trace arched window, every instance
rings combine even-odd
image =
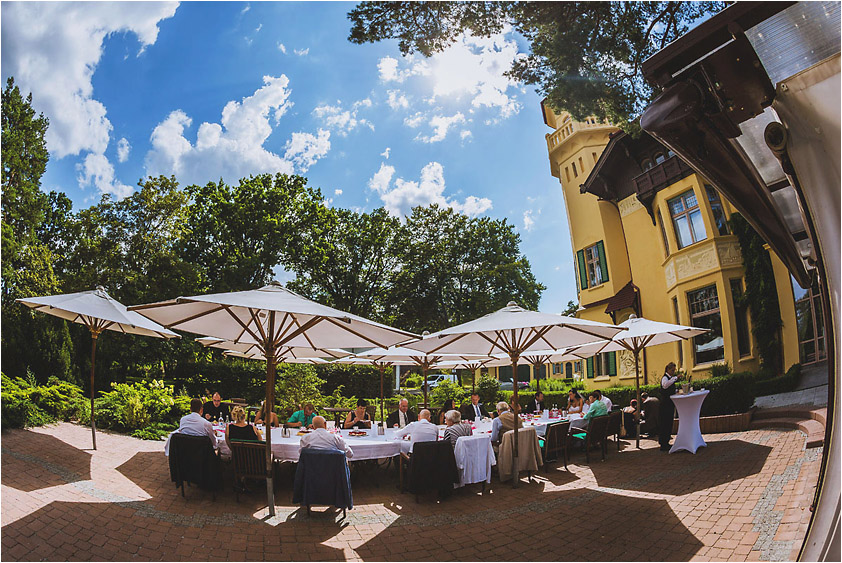
[[[645,171],[651,169],[653,166],[652,160],[646,159],[641,163],[641,168]]]
[[[565,365],[565,376],[568,380],[573,378],[573,367],[572,362],[567,362]]]
[[[660,153],[656,153],[654,158],[655,160],[655,164],[659,164],[665,161],[667,159],[666,158],[663,153],[659,152]]]

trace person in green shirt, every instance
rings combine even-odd
[[[602,416],[608,414],[607,407],[604,402],[600,400],[600,394],[597,392],[591,392],[588,399],[589,407],[588,411],[583,415],[583,419],[588,420],[598,416]]]
[[[295,411],[288,420],[285,426],[292,427],[300,427],[313,428],[313,419],[315,415],[315,408],[310,402],[304,405],[302,410]]]

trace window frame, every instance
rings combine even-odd
[[[702,337],[698,336],[693,338],[693,357],[695,365],[704,364],[709,364],[725,360],[725,347],[724,332],[722,326],[721,302],[718,293],[718,289],[716,284],[712,284],[687,292],[688,309],[690,316],[690,326],[699,326],[695,324],[696,320],[714,316],[718,316],[720,336],[722,337],[722,357],[709,360],[699,361],[696,340]],[[715,299],[717,307],[708,309],[702,311],[694,312],[694,305],[699,305]],[[713,295],[701,300],[691,301],[692,296],[713,288]],[[699,328],[708,328],[701,325]]]
[[[666,201],[671,218],[679,250],[708,239],[701,206],[696,192],[692,188]],[[690,235],[692,241],[685,244],[682,240],[681,231],[678,225],[678,221],[683,218],[686,220]],[[694,212],[698,213],[702,221],[703,236],[699,237],[695,230],[692,216]],[[682,210],[678,212],[674,211],[673,203],[680,200],[682,206]],[[695,201],[695,206],[687,206],[687,199],[690,194]]]
[[[717,190],[712,186],[708,184],[704,184],[705,191],[708,199],[708,203],[711,209],[713,224],[717,231],[719,236],[724,236],[730,234],[728,223],[728,219],[726,215],[724,206]],[[717,209],[721,217],[722,221],[720,222],[717,217]]]

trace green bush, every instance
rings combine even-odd
[[[725,376],[731,373],[730,365],[726,362],[722,363],[713,365],[710,370],[711,376],[715,378]]]
[[[162,423],[156,423],[135,431],[131,434],[133,437],[145,440],[160,440],[171,432],[178,428],[178,424]]]
[[[371,397],[380,395],[380,373],[376,368],[365,366],[356,366],[340,364],[316,365],[316,373],[324,382],[321,387],[321,393],[326,394],[332,394],[337,387],[342,386],[348,395]],[[392,369],[387,369],[383,376],[384,382],[383,391],[385,396],[389,397],[392,393],[394,378],[394,373]]]
[[[2,427],[7,428],[19,428],[39,426],[58,420],[67,420],[84,418],[86,410],[86,402],[81,389],[77,386],[50,376],[46,385],[36,385],[33,376],[29,381],[19,378],[11,379],[3,373],[2,378]]]
[[[97,426],[122,431],[136,431],[159,424],[177,424],[181,416],[189,412],[189,397],[185,395],[175,395],[173,387],[164,385],[163,380],[153,380],[149,382],[139,382],[134,384],[112,383],[112,391],[104,392],[95,401],[95,415]]]
[[[433,390],[431,396],[431,404],[441,406],[447,399],[453,399],[454,403],[457,407],[463,403],[468,396],[467,392],[462,386],[450,381],[441,381]]]
[[[309,402],[318,408],[323,407],[324,399],[319,388],[325,382],[317,374],[314,366],[303,364],[280,364],[278,368],[275,395],[276,406],[282,419],[286,418],[287,414],[295,411],[304,404]]]
[[[421,387],[423,383],[423,378],[421,374],[412,373],[406,377],[405,384],[406,388],[411,389],[416,389]]]
[[[570,388],[584,389],[584,384],[583,383],[576,381],[564,379],[542,379],[540,381],[540,388],[542,392],[547,392],[560,391],[567,392]],[[533,391],[537,391],[538,382],[535,380],[531,380],[528,388]]]
[[[481,402],[487,406],[496,404],[501,396],[500,394],[499,383],[497,379],[487,374],[483,374],[480,378],[476,385],[476,390],[479,396]]]
[[[776,377],[769,377],[763,373],[759,374],[752,384],[753,394],[756,396],[767,396],[792,391],[796,389],[801,379],[801,364],[793,364],[784,375]]]

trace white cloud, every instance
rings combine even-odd
[[[351,131],[359,126],[364,126],[374,130],[374,125],[370,122],[363,118],[358,118],[358,110],[361,108],[368,108],[372,106],[371,100],[367,98],[363,100],[355,102],[350,110],[344,110],[342,107],[342,102],[337,100],[337,105],[333,106],[328,104],[317,106],[312,112],[314,116],[322,120],[325,126],[334,130],[341,136],[345,136]]]
[[[341,195],[343,194],[343,190],[341,189],[335,189],[334,191],[334,195]]]
[[[225,177],[234,180],[251,174],[266,173],[292,173],[297,169],[303,172],[330,149],[329,131],[319,130],[318,137],[308,133],[294,133],[284,148],[286,152],[283,158],[263,146],[284,113],[293,105],[289,100],[288,77],[282,75],[278,77],[264,76],[264,85],[240,102],[230,100],[222,111],[220,123],[202,123],[198,128],[195,144],[186,138],[184,131],[192,125],[192,119],[181,110],[175,110],[153,130],[151,137],[152,149],[146,154],[146,173],[150,175],[175,174],[183,184],[201,183]]]
[[[309,54],[309,48],[304,48],[306,49],[294,49],[294,54],[300,56],[305,56]]]
[[[386,159],[389,159],[391,150],[390,147],[387,147],[384,152],[379,155],[382,156]]]
[[[401,91],[397,90],[389,90],[387,93],[387,102],[390,107],[394,110],[403,109],[408,109],[409,105],[408,99]]]
[[[449,200],[444,196],[445,186],[444,174],[442,165],[437,162],[429,162],[421,171],[420,181],[408,181],[402,178],[397,178],[392,182],[395,171],[394,167],[381,163],[380,168],[369,181],[368,187],[378,194],[388,212],[393,216],[402,217],[409,215],[413,207],[424,206],[435,203],[443,207],[450,207],[459,212],[474,216],[484,213],[492,208],[491,199],[472,196],[467,197],[464,202]]]
[[[261,22],[255,30],[255,34],[256,33],[260,32],[263,26]]]
[[[534,225],[533,212],[532,210],[528,210],[523,213],[523,218],[524,228],[527,232],[531,231]]]
[[[487,121],[492,122],[507,118],[518,113],[522,107],[516,96],[518,83],[503,75],[511,66],[513,60],[524,55],[519,54],[516,41],[510,37],[511,29],[506,29],[500,34],[487,38],[464,35],[454,45],[420,63],[410,56],[400,60],[390,57],[380,58],[378,65],[381,82],[403,82],[412,75],[425,75],[432,86],[432,92],[427,101],[431,106],[443,98],[469,102],[469,111],[485,108],[493,110],[495,117]]]
[[[250,4],[248,3],[246,3],[240,13],[242,15],[249,11],[250,9]]]
[[[279,42],[278,41],[277,47],[282,53],[286,54],[287,52],[286,46],[283,43]]]
[[[133,191],[132,187],[124,184],[115,178],[113,166],[103,154],[88,153],[83,162],[76,165],[76,169],[78,173],[77,178],[80,186],[84,188],[92,186],[96,188],[100,194],[111,194],[117,199],[122,199],[130,195]]]
[[[464,141],[472,138],[472,132],[469,130],[462,130],[460,133],[460,139]]]
[[[299,132],[293,133],[291,138],[285,146],[286,150],[284,157],[287,161],[293,162],[301,172],[305,172],[318,160],[326,155],[330,149],[331,145],[329,140],[330,132],[319,128],[317,137],[309,133]]]
[[[416,128],[420,126],[424,122],[426,118],[425,114],[421,113],[422,112],[418,112],[412,116],[406,117],[403,123],[409,127]]]
[[[58,2],[50,3],[15,2],[2,5],[2,64],[4,75],[13,76],[23,92],[33,92],[33,107],[51,120],[46,135],[47,145],[52,157],[57,159],[86,152],[95,156],[80,166],[87,171],[78,177],[86,185],[104,186],[110,193],[118,194],[122,190],[112,178],[109,184],[107,171],[103,164],[104,154],[109,144],[112,128],[105,106],[94,98],[92,78],[102,55],[105,37],[115,33],[134,33],[140,45],[138,55],[157,40],[159,21],[174,16],[178,2],[143,3],[139,2]]]
[[[127,161],[130,153],[131,146],[126,138],[121,138],[117,143],[117,150],[118,162],[122,163]]]
[[[426,61],[418,60],[411,56],[405,59],[407,68],[403,70],[399,70],[399,61],[393,57],[387,56],[380,59],[378,63],[379,77],[382,82],[396,82],[401,83],[411,76],[427,74],[429,69]]]
[[[429,124],[434,130],[434,134],[430,136],[419,134],[416,139],[426,143],[430,143],[439,142],[445,139],[450,128],[455,125],[461,123],[465,123],[465,117],[460,111],[452,116],[448,116],[438,115],[434,116],[430,119]]]

